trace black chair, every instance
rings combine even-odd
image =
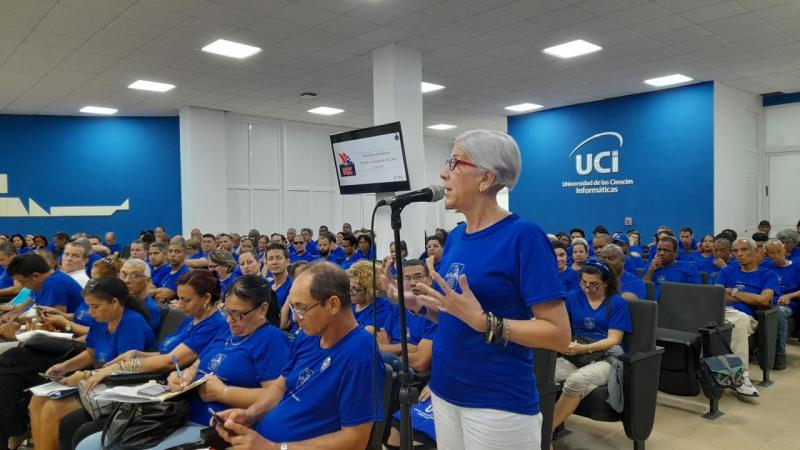
[[[543,417],[541,439],[541,450],[549,450],[552,439],[552,425],[554,413],[554,407],[558,394],[560,390],[560,386],[554,382],[557,353],[551,350],[539,349],[534,349],[534,370],[539,396],[539,407]]]
[[[756,310],[755,317],[758,323],[758,327],[755,334],[750,337],[749,341],[750,351],[750,356],[755,355],[757,361],[762,371],[762,380],[758,385],[764,387],[768,387],[775,383],[770,380],[770,371],[774,364],[775,358],[777,341],[778,311],[774,308],[762,310]]]
[[[708,275],[709,274],[704,271],[700,271],[699,273],[700,273],[701,280],[704,285],[708,284],[708,279],[709,279]]]
[[[658,300],[656,299],[655,298],[655,284],[651,281],[644,281],[646,288],[646,299],[651,300]]]
[[[666,282],[661,285],[660,311],[657,332],[657,343],[665,349],[661,364],[659,391],[680,396],[696,396],[702,390],[697,374],[702,364],[701,357],[728,353],[725,342],[729,343],[733,326],[724,322],[725,308],[725,292],[723,286],[713,285],[702,285]],[[721,392],[704,392],[710,401],[709,411],[704,417],[714,419],[722,415],[718,408],[718,402]]]
[[[130,257],[130,245],[128,245],[123,247],[122,252],[120,256],[121,259],[129,259]]]
[[[598,387],[583,399],[574,413],[595,420],[608,422],[622,421],[626,434],[633,442],[633,449],[644,449],[646,440],[651,433],[654,423],[659,373],[663,348],[657,347],[655,331],[658,320],[658,305],[654,301],[626,300],[631,316],[633,332],[625,335],[622,342],[627,353],[619,358],[623,364],[623,380],[624,408],[621,413],[617,413],[607,404],[608,392],[607,386]]]
[[[159,344],[165,338],[175,332],[187,317],[183,311],[163,305],[158,305],[161,312],[161,320],[158,331],[156,334],[156,340]]]
[[[381,406],[383,413],[384,421],[375,423],[372,429],[366,450],[383,450],[384,435],[389,431],[391,425],[393,412],[390,407],[395,385],[398,381],[397,376],[390,365],[384,363],[385,371],[385,375],[381,398]]]

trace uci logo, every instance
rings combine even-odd
[[[606,131],[594,135],[586,139],[579,144],[570,152],[569,157],[572,157],[582,146],[595,139],[605,136],[614,136],[619,142],[617,149],[611,149],[594,154],[575,155],[575,160],[576,170],[579,175],[588,175],[594,171],[603,174],[619,172],[619,149],[623,144],[623,139],[621,134],[613,131]]]

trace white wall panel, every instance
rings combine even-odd
[[[250,185],[249,172],[249,149],[248,124],[244,122],[232,122],[227,124],[226,129],[226,145],[225,152],[227,164],[226,165],[226,175],[227,185],[246,186]]]
[[[313,170],[311,157],[312,137],[312,132],[307,129],[298,128],[293,126],[286,126],[285,131],[286,171],[286,183],[288,187],[308,186],[313,177]]]
[[[228,227],[230,232],[246,233],[251,228],[250,217],[250,193],[249,189],[235,189],[227,188],[227,219]]]
[[[286,191],[286,216],[284,222],[285,228],[292,227],[299,229],[303,227],[309,227],[313,228],[318,225],[314,224],[311,211],[313,203],[313,194],[308,191],[290,190]]]
[[[279,189],[281,184],[281,169],[282,171],[281,156],[280,127],[275,125],[252,124],[250,131],[250,159],[252,170],[252,175],[251,179],[254,186],[268,186]]]
[[[282,229],[281,222],[281,190],[272,190],[252,189],[253,203],[253,211],[251,227],[258,229],[263,234],[269,234],[273,232],[286,232]]]
[[[766,123],[766,146],[773,147],[800,146],[800,114],[800,103],[793,103],[784,105],[770,107],[765,109]]]

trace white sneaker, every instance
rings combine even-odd
[[[750,379],[749,380],[749,375],[745,374],[743,377],[743,382],[740,387],[736,388],[736,392],[741,395],[753,397],[759,397],[759,392],[753,385]]]

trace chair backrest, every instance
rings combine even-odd
[[[162,318],[159,330],[156,337],[157,342],[160,344],[163,339],[175,332],[187,317],[181,310],[160,305],[162,309]]]
[[[709,278],[708,273],[704,271],[699,271],[702,283],[703,285],[708,284],[708,280]]]
[[[653,300],[655,300],[655,284],[651,281],[644,281],[646,288],[646,299]]]
[[[724,323],[725,303],[725,292],[723,287],[718,285],[703,285],[666,282],[661,284],[661,296],[659,303],[661,311],[659,315],[658,327],[690,332],[695,332],[713,322],[720,324]]]
[[[375,423],[373,426],[366,450],[382,450],[385,431],[389,428],[392,421],[392,412],[390,408],[393,389],[394,385],[397,381],[392,367],[388,364],[384,364],[385,370],[385,375],[382,393],[382,406],[384,421]]]
[[[547,382],[552,382],[554,378],[557,354],[554,351],[534,348],[534,374],[538,385],[539,384]]]
[[[659,304],[653,301],[643,300],[626,300],[630,313],[633,333],[626,333],[623,342],[626,352],[632,352],[647,351],[653,349],[656,343],[656,328],[658,321],[659,311]]]

